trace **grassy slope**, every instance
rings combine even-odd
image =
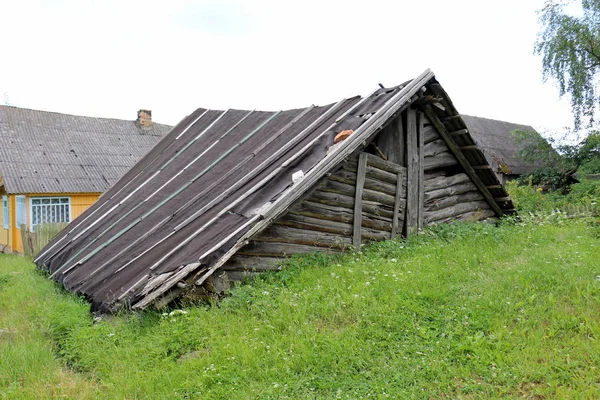
[[[318,257],[296,260],[289,269],[237,289],[218,307],[187,307],[187,313],[129,315],[93,324],[85,304],[60,291],[22,259],[4,256],[0,261],[0,392],[7,398],[91,397],[157,399],[186,398],[405,398],[558,397],[600,398],[600,331],[600,243],[584,222],[565,225],[537,225],[492,227],[485,225],[444,227],[435,237],[420,237],[407,243],[389,242],[374,246],[361,255],[349,256],[332,263]]]

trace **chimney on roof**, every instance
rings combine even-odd
[[[153,123],[152,120],[152,114],[151,110],[140,109],[137,114],[137,121],[136,121],[139,125],[141,127],[151,127]]]

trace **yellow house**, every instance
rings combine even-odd
[[[170,126],[152,122],[150,110],[140,110],[136,121],[79,116],[5,106],[0,106],[0,193],[2,197],[0,219],[0,250],[18,252],[23,252],[22,229],[33,233],[37,225],[44,223],[68,223],[81,214],[170,131]]]

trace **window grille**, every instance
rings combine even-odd
[[[69,197],[31,197],[31,230],[34,231],[36,225],[46,223],[68,223],[71,219],[71,206]]]

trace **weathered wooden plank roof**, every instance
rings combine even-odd
[[[224,111],[199,109],[178,124],[170,133],[95,204],[71,224],[40,253],[35,262],[69,290],[88,296],[97,309],[112,310],[124,305],[134,308],[144,308],[158,299],[204,281],[255,234],[259,232],[326,174],[356,150],[366,145],[384,125],[417,98],[425,85],[436,82],[432,72],[427,70],[417,78],[397,87],[379,89],[364,98],[353,97],[325,106],[274,112],[233,110]],[[347,128],[355,131],[346,140],[334,145],[334,135]],[[302,170],[305,176],[297,182],[292,182],[292,173]]]
[[[79,116],[0,105],[0,171],[6,191],[10,193],[101,193],[108,189],[165,136],[172,127],[167,125],[154,123],[152,127],[142,128],[134,121]]]

